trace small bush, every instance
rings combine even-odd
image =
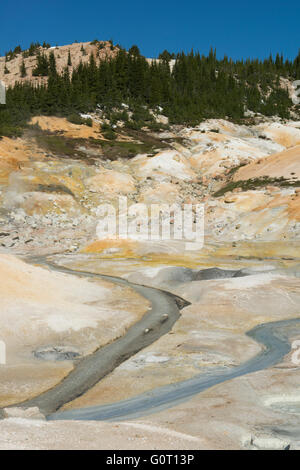
[[[114,112],[112,112],[110,116],[110,122],[111,124],[115,124],[119,121],[127,122],[128,120],[128,114],[126,110],[122,110],[124,111]]]
[[[134,121],[152,122],[154,121],[154,117],[150,114],[148,109],[142,106],[136,106],[133,112],[132,119]]]
[[[93,122],[91,118],[83,118],[79,115],[75,113],[71,113],[67,118],[68,121],[74,124],[79,125],[86,125],[90,127],[94,126],[93,125]]]
[[[107,130],[106,130],[102,133],[103,137],[108,140],[115,140],[117,136],[115,132],[111,128]]]
[[[148,128],[153,131],[156,132],[158,132],[164,130],[169,130],[169,126],[168,125],[156,122],[152,122],[148,124],[147,123]]]
[[[101,131],[105,132],[106,131],[111,130],[111,128],[110,124],[106,123],[108,122],[103,122],[100,127]]]
[[[72,123],[77,125],[81,125],[83,120],[80,115],[74,113],[70,115],[67,118],[68,121]]]
[[[272,185],[280,187],[297,187],[300,185],[300,181],[291,181],[282,177],[277,178],[273,178],[265,176],[266,177],[254,178],[246,180],[233,181],[229,183],[225,186],[213,194],[214,197],[218,197],[222,196],[227,192],[232,191],[236,188],[240,188],[244,191],[253,190],[257,189],[262,188],[268,185]]]
[[[0,126],[0,139],[4,136],[11,138],[17,137],[21,137],[23,132],[23,131],[20,127],[7,125],[2,125],[4,126]]]
[[[145,124],[141,121],[137,121],[131,120],[126,123],[126,127],[133,130],[140,130],[144,125]]]
[[[93,127],[93,120],[91,118],[87,118],[86,120],[85,118],[85,125],[90,126],[88,127]]]

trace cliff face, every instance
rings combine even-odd
[[[22,52],[18,54],[12,59],[6,62],[5,57],[0,57],[0,78],[5,84],[7,86],[13,85],[17,82],[22,82],[29,81],[35,83],[42,83],[48,80],[46,77],[35,77],[32,73],[37,64],[37,56],[38,52],[45,55],[48,58],[51,52],[53,52],[56,60],[56,65],[58,73],[61,73],[67,66],[70,73],[72,73],[74,67],[78,66],[80,62],[86,63],[90,60],[90,56],[92,53],[97,63],[107,58],[115,55],[118,49],[110,44],[108,41],[100,41],[96,43],[86,42],[74,43],[70,45],[60,46],[47,48],[39,47],[34,56],[24,57]],[[24,60],[26,76],[22,78],[21,67]],[[69,52],[71,59],[71,65],[68,65],[69,61]]]

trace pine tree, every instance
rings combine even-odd
[[[56,61],[55,56],[53,51],[51,51],[49,55],[49,75],[54,76],[58,75],[57,74],[56,65]]]
[[[70,49],[68,52],[68,63],[67,64],[68,66],[72,66],[72,63]]]
[[[38,53],[37,58],[37,64],[35,68],[34,70],[33,68],[32,75],[35,76],[47,76],[49,71],[49,63],[46,55]]]
[[[21,76],[22,78],[26,77],[27,74],[24,60],[23,59],[20,69]]]
[[[271,56],[265,60],[251,59],[235,61],[225,55],[223,59],[217,59],[216,51],[212,49],[207,57],[196,52],[177,54],[173,71],[169,68],[169,58],[174,56],[165,50],[160,56],[160,62],[148,63],[141,54],[137,46],[133,46],[128,53],[121,48],[114,56],[101,61],[97,64],[95,56],[91,55],[88,63],[81,63],[71,71],[68,64],[61,74],[57,72],[54,51],[50,51],[49,57],[42,52],[38,43],[32,43],[30,50],[30,54],[37,54],[37,63],[33,72],[34,76],[49,76],[46,84],[17,83],[7,91],[7,105],[5,111],[0,107],[0,134],[18,135],[19,127],[34,113],[67,115],[74,113],[93,111],[99,103],[103,111],[113,120],[117,120],[115,108],[120,108],[122,103],[128,103],[135,121],[128,119],[128,114],[124,118],[128,124],[137,129],[145,125],[152,126],[148,109],[162,106],[171,123],[194,125],[207,118],[230,118],[237,121],[244,116],[244,108],[267,115],[277,115],[286,118],[292,105],[287,92],[282,88],[280,77],[285,76],[292,80],[300,77],[300,54],[292,61],[283,59],[282,55],[276,55],[275,61]],[[7,65],[14,55],[14,51],[6,52],[5,73],[9,73]],[[29,50],[23,52],[23,62],[20,69],[21,74],[26,70],[24,60],[29,54]]]

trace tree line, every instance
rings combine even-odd
[[[127,51],[120,48],[114,58],[108,58],[98,64],[92,53],[87,64],[80,63],[70,74],[71,55],[69,54],[65,69],[59,74],[56,68],[55,56],[52,50],[49,55],[38,53],[36,67],[33,72],[34,76],[48,77],[47,84],[36,85],[26,81],[17,83],[7,90],[7,104],[0,107],[0,134],[5,135],[15,135],[32,115],[37,114],[67,116],[73,113],[90,112],[98,108],[108,115],[125,104],[133,113],[130,119],[126,115],[122,118],[139,127],[143,126],[149,117],[148,109],[163,108],[162,112],[169,117],[170,123],[178,124],[193,125],[207,118],[226,118],[238,121],[244,117],[245,109],[268,116],[277,115],[283,118],[288,118],[292,104],[283,79],[295,80],[300,79],[300,52],[294,60],[285,60],[278,54],[265,60],[251,59],[234,61],[226,56],[222,59],[217,59],[216,52],[212,48],[207,56],[193,51],[188,53],[170,54],[167,50],[160,54],[159,61],[154,60],[150,63],[141,54],[137,46],[133,46]],[[22,62],[21,76],[26,77],[26,66]]]

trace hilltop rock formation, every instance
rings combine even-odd
[[[68,45],[63,46],[45,47],[40,46],[35,50],[34,55],[28,57],[21,52],[17,54],[10,60],[6,62],[5,57],[0,57],[0,79],[8,86],[13,85],[17,82],[22,82],[29,81],[35,83],[46,83],[47,77],[37,77],[33,75],[33,71],[36,67],[37,63],[37,54],[44,54],[48,59],[51,52],[54,53],[58,73],[62,73],[67,66],[69,74],[81,63],[89,63],[91,53],[94,57],[97,64],[100,61],[114,56],[117,52],[118,48],[113,46],[109,41],[97,41],[95,42],[78,42]],[[26,76],[22,77],[21,68],[23,61],[25,66]],[[69,53],[71,60],[71,65],[69,62]]]

